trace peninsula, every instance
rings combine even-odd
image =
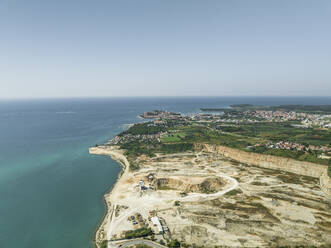
[[[96,234],[95,240],[98,247],[127,247],[137,245],[148,247],[281,247],[286,246],[329,247],[331,243],[331,185],[330,174],[331,140],[330,117],[327,113],[296,110],[264,110],[248,109],[243,105],[245,109],[215,115],[206,113],[187,116],[176,113],[157,110],[144,113],[140,117],[154,120],[133,125],[105,144],[90,148],[90,153],[110,156],[123,165],[123,170],[111,192],[105,195],[107,212]]]

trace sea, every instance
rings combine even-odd
[[[91,98],[57,99],[0,100],[0,248],[92,248],[94,234],[105,213],[105,206],[103,196],[115,183],[121,168],[118,163],[105,156],[89,155],[88,148],[96,144],[102,144],[117,134],[128,128],[128,124],[144,121],[137,116],[142,112],[157,109],[179,112],[185,114],[191,114],[199,112],[201,107],[227,107],[231,104],[246,103],[264,105],[293,104],[305,104],[310,105],[331,104],[331,97],[158,97],[138,98]]]

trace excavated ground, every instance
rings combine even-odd
[[[157,192],[176,192],[177,197],[179,192],[199,192],[208,194],[222,190],[229,183],[216,176],[221,173],[236,179],[239,183],[237,188],[217,198],[204,198],[199,200],[189,201],[182,197],[179,206],[165,206],[165,210],[159,210],[157,215],[164,218],[171,232],[171,236],[189,244],[208,247],[217,246],[244,247],[266,247],[292,245],[322,246],[330,247],[331,241],[331,202],[320,189],[317,179],[291,173],[251,166],[228,160],[218,154],[210,153],[200,153],[196,154],[180,154],[164,156],[153,158],[139,157],[136,162],[140,164],[141,169],[135,174],[135,178],[146,177],[151,174],[155,177],[151,183],[157,188]]]

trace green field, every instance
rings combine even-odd
[[[329,165],[331,169],[331,160],[318,158],[318,155],[322,153],[318,151],[311,151],[307,152],[292,150],[273,149],[264,147],[254,147],[248,150],[247,147],[256,144],[261,143],[265,144],[269,142],[275,143],[281,141],[288,141],[301,144],[319,146],[331,146],[331,130],[308,128],[303,128],[292,126],[293,122],[263,122],[243,124],[227,123],[228,124],[210,123],[199,123],[195,122],[177,125],[171,120],[170,125],[154,126],[150,127],[148,123],[139,124],[132,127],[123,133],[136,134],[148,134],[162,132],[166,132],[161,137],[161,142],[146,140],[135,140],[127,142],[121,145],[121,149],[126,149],[126,155],[133,160],[137,156],[144,154],[151,157],[158,153],[168,154],[189,151],[193,151],[195,143],[205,143],[226,146],[251,152],[266,154],[290,158],[297,160]],[[132,170],[140,168],[133,166]]]
[[[186,133],[184,132],[175,132],[177,133],[172,133],[166,134],[161,137],[162,141],[163,142],[167,143],[168,142],[179,142],[183,140],[184,137],[185,139]]]
[[[234,125],[233,127],[229,126],[221,126],[218,128],[222,131],[240,135],[248,137],[254,137],[258,138],[262,140],[267,140],[275,142],[282,141],[289,141],[297,143],[304,143],[312,145],[331,145],[331,129],[326,130],[310,128],[300,128],[292,126],[290,122],[260,122],[258,123],[244,124]]]

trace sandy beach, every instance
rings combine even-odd
[[[109,226],[112,220],[112,218],[114,207],[112,204],[113,199],[116,197],[117,189],[122,181],[123,181],[128,177],[127,175],[129,171],[129,163],[125,156],[124,156],[122,151],[118,147],[112,146],[99,146],[97,147],[92,147],[88,150],[90,154],[111,156],[110,157],[121,164],[123,169],[118,178],[116,182],[112,188],[104,197],[107,208],[105,216],[96,232],[95,237],[95,242],[98,248],[103,240],[107,239],[109,240],[108,234]]]

